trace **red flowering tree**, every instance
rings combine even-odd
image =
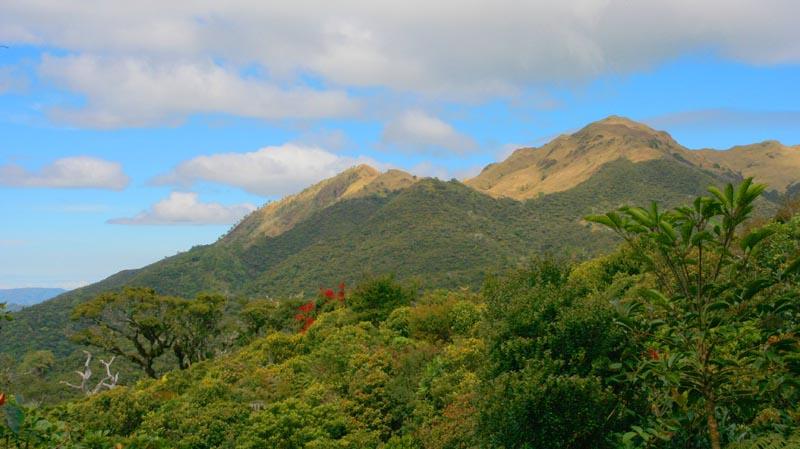
[[[298,307],[295,317],[295,321],[301,324],[300,332],[304,334],[316,320],[316,316],[320,311],[319,309],[328,306],[339,304],[344,304],[346,297],[346,288],[345,283],[341,282],[337,290],[330,288],[320,288],[319,298],[305,303]]]
[[[298,312],[295,316],[295,320],[301,324],[301,328],[300,332],[305,333],[315,321],[316,302],[310,301],[305,303],[298,307]]]

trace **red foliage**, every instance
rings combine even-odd
[[[320,297],[325,298],[326,301],[336,300],[341,303],[344,303],[346,296],[345,283],[343,282],[338,285],[338,291],[331,288],[320,288]]]
[[[316,318],[308,316],[310,317],[306,317],[303,323],[303,325],[301,329],[301,332],[306,332],[315,321],[315,319]]]
[[[302,323],[301,332],[305,333],[315,321],[315,317],[311,314],[316,310],[316,305],[314,301],[310,301],[298,307],[299,313],[294,316],[295,320]]]
[[[658,360],[660,359],[660,355],[658,351],[654,348],[648,348],[647,351],[647,356],[652,360]]]
[[[306,314],[311,312],[315,310],[316,304],[312,301],[309,302],[302,305],[298,308],[299,311],[305,314]]]
[[[3,406],[5,404],[6,400],[6,398],[5,393],[0,393],[0,406]]]
[[[294,316],[295,321],[302,323],[301,332],[305,332],[315,321],[316,301],[310,301],[298,307],[298,313]],[[338,291],[330,288],[320,288],[320,298],[323,298],[325,303],[335,300],[343,304],[346,298],[345,283],[339,283]]]

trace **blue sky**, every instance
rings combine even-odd
[[[449,2],[294,2],[280,5],[246,0],[123,3],[102,1],[7,0],[0,8],[0,50],[0,288],[34,286],[74,287],[101,279],[122,269],[138,267],[216,239],[246,212],[358,163],[401,168],[419,175],[466,178],[520,146],[535,146],[611,114],[627,116],[665,130],[688,148],[722,148],[770,139],[800,145],[800,32],[793,19],[800,15],[800,7],[788,0],[635,2],[616,0]]]

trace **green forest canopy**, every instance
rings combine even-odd
[[[587,218],[619,233],[627,242],[611,254],[580,263],[540,258],[523,267],[486,280],[478,293],[467,289],[422,291],[388,276],[371,277],[352,289],[342,286],[322,290],[316,299],[283,301],[259,300],[242,303],[192,332],[207,331],[216,357],[184,364],[169,350],[179,338],[173,337],[158,360],[163,374],[53,407],[32,408],[9,396],[1,409],[6,418],[0,432],[9,447],[244,448],[694,448],[797,447],[800,410],[798,325],[800,318],[800,216],[789,214],[757,226],[747,220],[760,187],[748,183],[716,191],[683,207],[663,212],[654,207],[634,208]],[[13,392],[14,384],[39,375],[48,365],[40,356],[14,372],[2,391]],[[99,315],[110,297],[104,296],[76,311],[77,320]],[[174,306],[175,299],[152,294],[146,301],[163,301]],[[85,342],[106,348],[102,340]],[[236,342],[223,338],[235,332]]]

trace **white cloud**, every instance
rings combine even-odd
[[[444,149],[459,153],[470,151],[476,147],[475,142],[469,137],[458,132],[449,124],[420,110],[411,110],[405,112],[395,119],[387,124],[382,134],[382,142],[391,146],[410,151],[440,151]]]
[[[217,203],[203,203],[199,201],[197,193],[185,192],[172,192],[169,197],[156,203],[149,209],[129,218],[119,218],[108,220],[108,224],[137,225],[195,225],[218,224],[229,224],[234,223],[257,208],[253,205],[245,203],[227,206]]]
[[[22,167],[14,164],[0,165],[0,185],[4,186],[19,187],[74,188],[88,188],[122,190],[129,184],[130,179],[123,171],[121,164],[88,156],[77,156],[58,159],[47,165],[37,172],[29,171]]]
[[[484,165],[473,165],[455,169],[446,165],[433,163],[428,161],[423,161],[411,167],[408,171],[417,176],[437,178],[441,180],[448,181],[452,179],[456,179],[462,181],[473,177],[480,173]]]
[[[458,0],[385,2],[298,0],[290,2],[187,0],[143,0],[121,4],[104,0],[4,0],[0,5],[0,41],[54,47],[85,55],[103,56],[102,62],[92,65],[91,60],[77,59],[104,76],[87,78],[109,83],[88,90],[89,100],[97,102],[94,114],[108,114],[107,122],[118,123],[127,111],[105,110],[125,106],[103,91],[120,87],[134,103],[134,119],[164,117],[154,106],[170,106],[176,96],[140,111],[136,96],[152,97],[148,89],[181,84],[163,72],[182,72],[165,61],[190,61],[189,79],[203,79],[202,86],[214,86],[209,78],[239,75],[210,75],[201,61],[225,61],[237,67],[260,67],[279,83],[295,81],[299,74],[310,74],[336,86],[384,86],[396,90],[463,98],[511,93],[531,85],[588,79],[599,74],[619,74],[645,68],[683,54],[712,51],[726,58],[753,64],[800,63],[800,28],[797,24],[800,6],[796,0],[672,0],[654,1],[608,0],[477,0],[466,3]],[[175,109],[207,110],[208,102],[183,98]],[[273,117],[290,101],[276,101],[279,106],[266,113],[262,107],[249,107],[251,115]],[[129,84],[126,69],[150,81]],[[243,103],[226,99],[224,111],[236,110]],[[256,98],[283,97],[266,86],[267,93],[256,94]],[[121,71],[106,69],[109,60],[111,65],[135,65]],[[122,73],[122,86],[114,86],[116,73]],[[238,79],[233,85],[261,86]],[[316,108],[296,105],[306,113]],[[219,99],[213,100],[214,109],[219,108]]]
[[[140,126],[179,121],[193,113],[224,113],[264,119],[307,119],[350,115],[357,111],[359,105],[342,91],[320,91],[304,87],[284,88],[262,80],[241,77],[235,72],[210,62],[155,61],[139,58],[101,58],[89,55],[58,57],[44,55],[39,72],[44,76],[86,97],[87,105],[76,109],[55,109],[50,111],[53,118],[65,122],[89,127],[108,128],[124,126]]]
[[[355,158],[337,155],[317,147],[312,147],[295,144],[286,144],[281,146],[266,147],[253,152],[241,153],[222,153],[197,157],[183,162],[170,172],[155,179],[154,184],[188,186],[199,181],[205,181],[235,186],[255,194],[266,196],[277,196],[295,192],[321,180],[335,175],[345,169],[360,163],[375,163],[367,158]]]

